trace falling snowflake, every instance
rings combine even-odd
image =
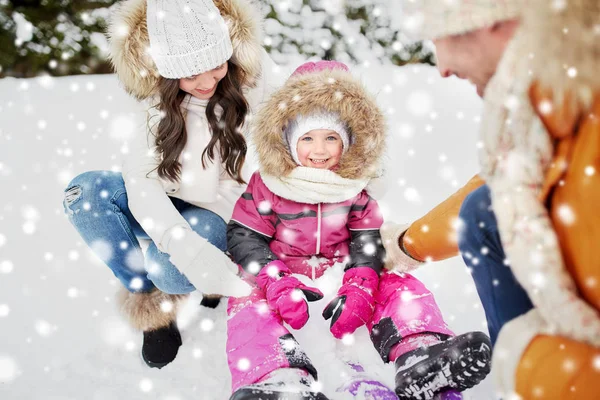
[[[125,343],[125,348],[126,350],[131,352],[132,351],[137,347],[135,342],[131,340]]]
[[[369,255],[373,255],[375,254],[377,249],[375,245],[372,243],[367,243],[363,248],[363,250],[364,254]]]
[[[44,320],[37,320],[35,324],[35,329],[38,334],[43,337],[45,337],[49,336],[57,329],[56,326],[51,325],[50,323]]]
[[[6,317],[9,315],[10,311],[10,307],[6,304],[0,304],[0,317]]]
[[[575,221],[576,217],[574,212],[572,208],[568,205],[567,204],[563,204],[559,206],[557,210],[558,216],[562,222],[566,225],[572,225]]]
[[[136,290],[140,290],[143,286],[143,280],[141,279],[142,278],[136,277],[132,279],[131,280],[129,286],[130,289]]]
[[[292,301],[297,302],[299,302],[305,299],[305,297],[302,291],[300,290],[293,290],[290,297],[291,297]]]
[[[6,274],[8,274],[12,272],[14,267],[13,263],[9,260],[5,260],[0,263],[0,272]]]
[[[272,204],[268,201],[264,200],[259,203],[258,209],[261,214],[265,215],[270,213],[272,209]]]
[[[70,252],[69,250],[68,256],[69,260],[73,261],[77,261],[79,258],[79,253],[75,250],[71,250]]]
[[[584,170],[585,174],[588,176],[593,176],[595,173],[595,168],[592,166],[587,166]]]
[[[192,353],[194,358],[196,358],[197,359],[202,357],[203,353],[202,349],[198,348],[194,348]]]
[[[173,311],[174,307],[173,303],[170,301],[166,300],[162,302],[161,301],[160,307],[162,312],[167,313]]]
[[[562,365],[563,370],[566,372],[572,372],[575,370],[576,366],[576,364],[574,360],[570,359],[565,359]]]
[[[18,368],[16,362],[11,357],[4,355],[0,355],[0,383],[7,383],[13,381],[17,377],[18,373]]]
[[[146,393],[151,391],[153,388],[153,383],[149,378],[145,378],[140,381],[139,386],[140,390]]]
[[[247,267],[248,272],[254,275],[258,274],[259,273],[261,268],[259,263],[255,261],[251,261],[253,262],[248,263],[246,269]]]
[[[593,357],[592,361],[592,365],[595,370],[600,372],[600,355],[597,355]]]
[[[206,318],[201,321],[200,326],[201,329],[206,332],[213,330],[214,326],[214,321],[210,319]]]
[[[91,243],[90,247],[94,254],[100,258],[103,262],[107,263],[112,259],[113,255],[113,250],[112,246],[109,242],[105,240],[99,239]]]
[[[246,371],[250,368],[251,364],[249,360],[246,358],[240,358],[238,361],[237,365],[237,369],[241,371]]]
[[[413,187],[409,187],[404,190],[404,198],[409,202],[414,203],[418,203],[421,201],[421,197],[417,189]]]
[[[355,342],[355,338],[353,334],[345,334],[342,338],[342,342],[344,345],[349,346],[353,345]]]

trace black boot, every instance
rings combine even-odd
[[[395,362],[396,372],[395,382],[396,386],[396,393],[400,399],[432,399],[435,394],[448,389],[463,391],[480,383],[490,373],[491,363],[491,343],[489,337],[481,332],[470,332],[431,346],[419,348],[409,352],[397,358]]]
[[[220,303],[221,296],[213,295],[204,295],[201,301],[200,305],[209,308],[215,309]]]
[[[320,392],[315,391],[311,389],[312,376],[297,373],[294,369],[284,368],[273,372],[263,379],[258,383],[240,388],[233,393],[229,400],[329,400],[326,396]]]
[[[142,357],[148,366],[154,368],[161,368],[173,361],[177,354],[179,348],[182,344],[181,336],[175,322],[171,322],[169,326],[149,331],[143,331],[144,337],[142,349]]]

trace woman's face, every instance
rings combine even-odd
[[[225,63],[212,70],[191,77],[179,79],[179,85],[180,89],[201,100],[209,100],[214,94],[219,83],[226,75],[228,71],[228,62]]]

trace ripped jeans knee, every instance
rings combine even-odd
[[[83,191],[82,187],[78,185],[74,185],[67,188],[64,193],[64,199],[63,204],[65,211],[68,215],[72,215],[80,210],[74,211],[71,207],[74,203],[78,202],[82,198]]]

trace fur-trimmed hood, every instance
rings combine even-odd
[[[352,144],[342,157],[336,173],[344,179],[361,179],[377,177],[379,163],[384,150],[386,135],[386,126],[384,117],[374,98],[367,92],[366,88],[348,72],[338,69],[328,70],[292,76],[281,89],[274,93],[255,118],[253,129],[253,141],[256,147],[261,172],[276,177],[287,177],[297,166],[289,152],[283,133],[286,123],[300,115],[306,115],[323,110],[338,113],[342,121],[348,125]]]
[[[127,92],[139,100],[145,100],[156,94],[156,87],[159,75],[155,65],[147,50],[150,47],[146,19],[147,0],[126,0],[116,5],[110,21],[108,32],[109,40],[109,58],[119,78]],[[248,0],[213,0],[228,25],[233,48],[232,61],[242,68],[247,78],[244,86],[253,87],[261,72],[262,17],[256,6]]]
[[[553,89],[558,98],[562,98],[566,92],[573,94],[573,100],[587,107],[591,105],[594,93],[600,89],[600,77],[598,70],[600,63],[600,2],[596,0],[568,0],[562,8],[546,0],[533,0],[524,8],[522,23],[522,41],[527,50],[533,57],[530,63],[534,79],[544,87]],[[523,53],[523,57],[530,56]]]

